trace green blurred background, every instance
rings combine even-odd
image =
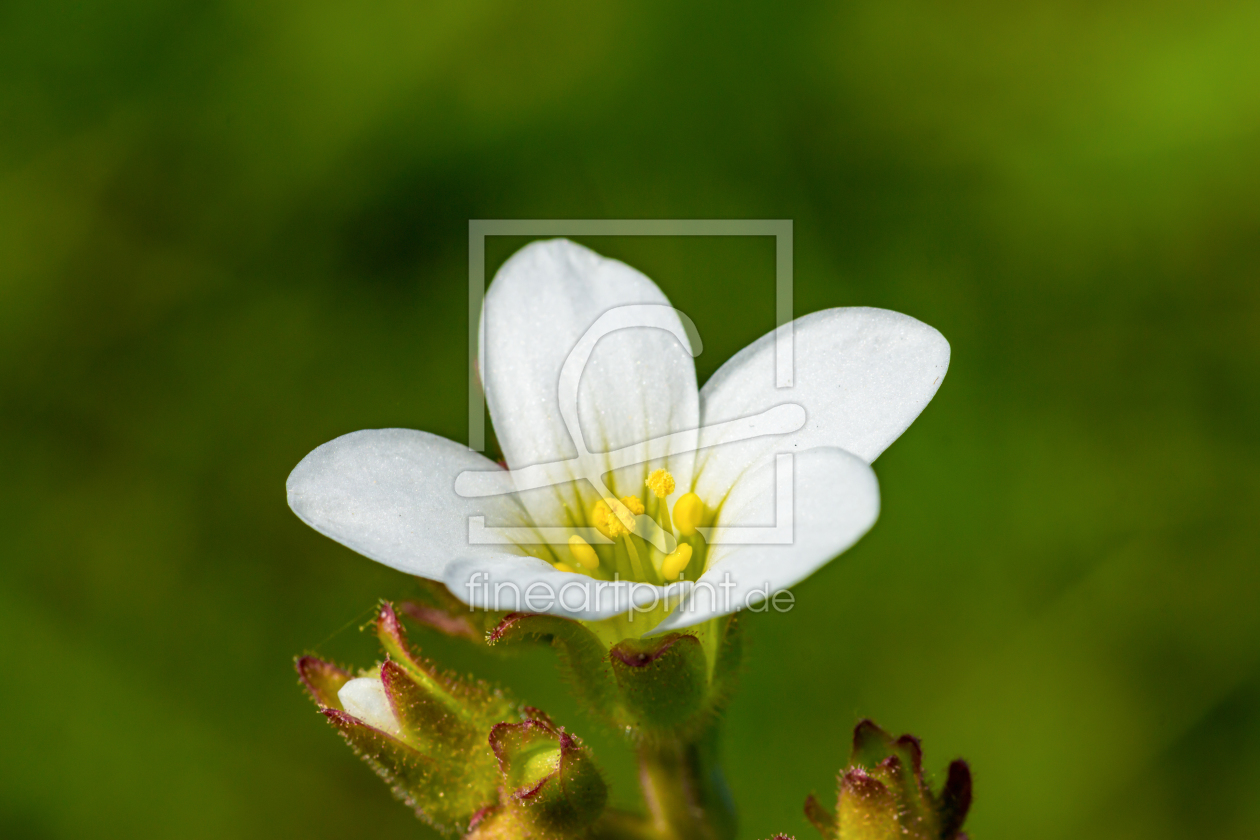
[[[954,348],[950,374],[927,412],[876,465],[885,501],[881,523],[852,551],[798,587],[794,612],[753,618],[745,683],[728,716],[725,753],[747,840],[782,831],[805,838],[804,794],[830,790],[859,715],[923,737],[930,767],[969,757],[978,785],[971,829],[975,838],[1253,838],[1260,835],[1260,9],[1256,2],[883,2],[832,4],[195,2],[10,0],[0,5],[0,661],[0,834],[7,838],[432,837],[345,748],[298,689],[290,657],[304,650],[367,663],[375,648],[357,629],[378,596],[405,597],[415,584],[309,531],[285,507],[284,477],[313,446],[356,428],[407,426],[465,439],[467,219],[474,218],[793,218],[797,313],[855,303],[901,310],[940,328]],[[720,239],[587,239],[650,274],[702,330],[701,378],[773,324],[773,243]],[[425,652],[508,685],[590,738],[622,804],[635,802],[632,768],[622,747],[570,706],[544,652],[506,661],[424,634]],[[495,268],[523,241],[494,239],[488,261]]]

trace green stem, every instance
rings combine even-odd
[[[733,802],[717,761],[717,726],[710,726],[700,738],[689,742],[680,741],[642,744],[638,750],[640,783],[651,820],[658,836],[666,840],[733,840],[736,826]]]
[[[640,815],[625,812],[609,808],[592,826],[589,833],[590,840],[660,840],[651,822]]]

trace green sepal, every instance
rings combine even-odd
[[[465,825],[475,812],[496,800],[499,780],[494,756],[486,740],[489,726],[478,726],[471,716],[452,712],[443,698],[434,698],[425,684],[415,681],[410,672],[393,661],[386,661],[381,667],[380,677],[392,708],[408,744],[434,763],[439,774],[438,785],[428,796],[441,791],[445,810],[455,815],[456,821]]]
[[[947,840],[958,837],[972,801],[972,779],[968,764],[962,760],[955,760],[950,765],[947,772],[947,778],[940,795],[937,799],[937,809],[940,816],[941,836]]]
[[[743,622],[737,612],[717,620],[714,632],[718,633],[718,638],[708,703],[712,712],[718,712],[725,708],[735,691],[741,669],[743,656]]]
[[[406,634],[390,604],[383,602],[372,625],[388,658],[378,666],[359,675],[379,679],[400,730],[395,735],[377,729],[345,712],[336,693],[353,676],[346,670],[309,656],[298,659],[297,666],[304,685],[357,753],[389,783],[394,792],[435,828],[445,832],[464,831],[474,815],[497,803],[500,780],[498,765],[487,738],[494,725],[517,718],[513,703],[499,691],[479,681],[464,680],[440,670],[409,645]]]
[[[327,719],[343,736],[352,749],[389,785],[395,796],[412,808],[419,817],[439,831],[449,833],[463,830],[473,814],[493,802],[494,794],[492,789],[488,800],[472,804],[475,793],[456,790],[452,785],[453,779],[443,772],[438,762],[406,744],[342,711],[330,708],[323,711]]]
[[[650,738],[692,737],[702,726],[709,689],[707,662],[700,641],[693,635],[672,633],[665,636],[649,639],[626,639],[610,649],[610,660],[624,706],[635,722],[639,736]]]
[[[618,690],[603,644],[597,636],[578,622],[555,616],[515,612],[507,615],[486,638],[489,645],[507,645],[538,641],[548,642],[557,650],[563,672],[578,700],[593,714],[605,718],[615,729],[627,725]]]
[[[395,714],[411,742],[429,755],[445,750],[461,750],[478,737],[478,731],[473,721],[473,716],[460,709],[452,711],[453,697],[442,689],[435,690],[433,682],[417,680],[412,672],[392,660],[387,660],[380,667],[380,678]]]
[[[295,658],[295,668],[299,674],[300,682],[315,702],[322,708],[343,709],[337,693],[353,676],[349,671],[331,663],[310,655]]]
[[[524,722],[498,724],[490,734],[489,741],[497,757],[503,782],[499,805],[475,815],[465,840],[560,840],[585,836],[593,838],[601,834],[590,829],[593,823],[606,817],[607,789],[602,777],[579,739],[557,726],[542,712],[526,706]]]
[[[429,705],[440,705],[445,712],[447,725],[454,725],[457,720],[465,728],[471,727],[483,736],[493,724],[514,718],[514,705],[502,692],[481,681],[467,681],[442,671],[433,663],[419,655],[408,642],[405,630],[390,603],[382,602],[374,626],[379,640],[390,661],[401,667],[428,699]],[[431,710],[430,717],[441,718],[439,711]]]
[[[527,708],[525,722],[497,724],[490,733],[489,742],[497,758],[504,785],[504,799],[527,820],[543,832],[567,834],[577,833],[593,822],[603,811],[608,791],[602,776],[579,739],[557,726],[544,714],[535,709]]]
[[[837,815],[819,801],[815,795],[812,793],[807,796],[804,809],[806,818],[827,840],[834,840],[838,834],[838,822]]]
[[[837,813],[838,823],[838,840],[895,840],[902,837],[902,830],[898,823],[897,801],[892,792],[881,782],[873,778],[860,766],[846,772],[840,779]]]
[[[870,720],[862,720],[855,729],[850,766],[863,768],[875,779],[882,783],[895,799],[903,833],[911,837],[934,840],[940,836],[939,820],[932,796],[923,779],[921,746],[917,738],[907,734],[895,739]]]

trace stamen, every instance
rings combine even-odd
[[[662,499],[668,496],[674,492],[676,486],[674,477],[667,471],[663,469],[657,469],[650,474],[646,482],[648,487],[658,499]]]
[[[703,515],[704,505],[699,496],[694,493],[686,493],[675,503],[673,511],[674,522],[679,532],[684,536],[690,536],[694,535]]]
[[[637,496],[630,495],[621,498],[621,501],[633,516],[637,516],[643,513],[645,509],[641,500]]]
[[[621,538],[631,562],[632,570],[636,580],[641,581],[647,581],[643,564],[640,558],[631,536],[627,533]]]
[[[618,507],[624,509],[624,505],[615,499],[607,501],[601,500],[596,502],[592,508],[591,515],[592,524],[607,538],[616,539],[628,531],[621,516],[615,516],[610,506],[609,501]]]
[[[655,519],[659,527],[667,534],[673,534],[673,526],[670,518],[667,497],[675,489],[675,480],[670,473],[662,469],[658,469],[649,475],[646,483],[656,498],[656,512]]]
[[[594,549],[579,535],[574,535],[569,537],[568,543],[570,551],[577,562],[587,569],[593,570],[598,568],[600,561]]]
[[[597,502],[592,510],[592,522],[600,532],[612,539],[635,531],[635,516],[642,513],[644,509],[638,497],[628,496],[620,500],[613,498]]]
[[[563,562],[557,562],[554,564],[554,568],[559,571],[569,573],[576,573],[576,569]]]
[[[666,582],[671,582],[681,577],[681,573],[688,565],[692,557],[693,549],[689,544],[679,543],[673,552],[665,556],[662,565],[662,575]]]

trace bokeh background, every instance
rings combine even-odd
[[[356,428],[406,426],[465,439],[468,218],[790,218],[796,223],[796,313],[855,303],[904,311],[939,328],[953,345],[951,371],[933,404],[876,466],[885,500],[882,521],[855,549],[797,588],[793,613],[753,617],[746,677],[726,722],[726,760],[747,840],[781,831],[809,838],[800,803],[810,790],[829,791],[859,715],[922,736],[932,769],[965,755],[977,777],[973,838],[1252,838],[1260,835],[1260,28],[1256,2],[886,2],[785,4],[430,2],[9,0],[0,12],[0,727],[0,834],[7,838],[432,837],[347,750],[298,689],[290,657],[305,650],[366,663],[375,648],[357,629],[378,597],[405,598],[415,584],[305,529],[284,505],[284,476],[313,446]],[[773,325],[773,246],[768,239],[587,239],[587,244],[647,271],[698,324],[705,341],[700,378]],[[590,738],[622,804],[637,796],[626,751],[570,705],[545,652],[504,660],[422,633],[426,653],[506,684]],[[488,261],[494,269],[523,241],[494,239]]]

